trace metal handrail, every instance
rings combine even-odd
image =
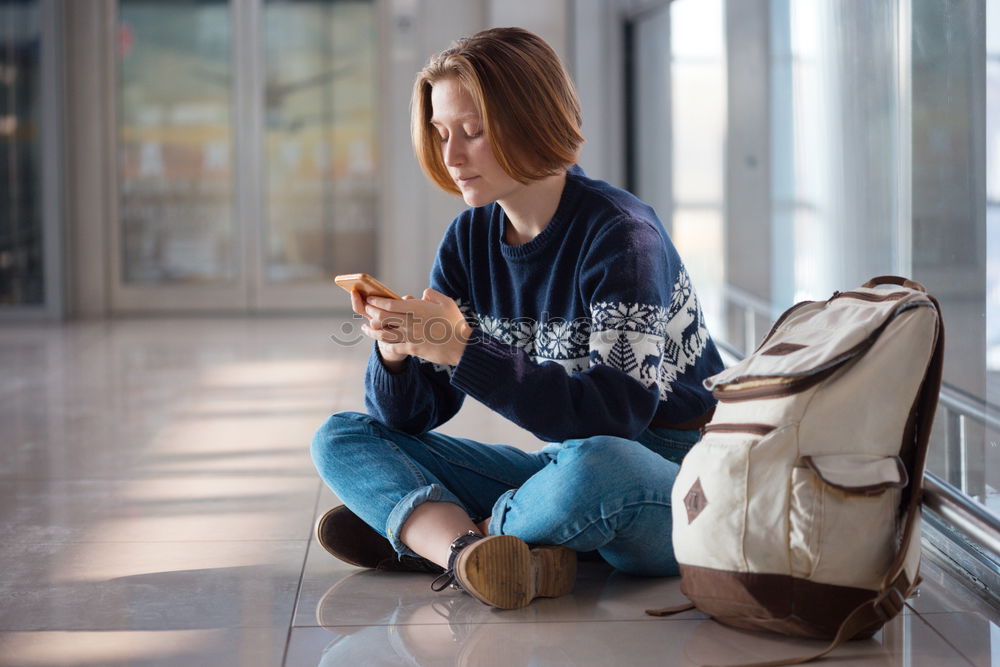
[[[988,409],[985,401],[977,401],[972,399],[965,394],[947,385],[943,385],[939,397],[939,404],[966,417],[970,417],[992,429],[1000,431],[1000,419]]]
[[[730,356],[733,360],[738,362],[743,359],[745,355],[738,349],[734,346],[725,341],[718,339],[714,339],[714,343],[719,350],[726,355]]]
[[[949,522],[990,554],[995,561],[1000,560],[1000,520],[981,505],[973,502],[957,488],[930,472],[925,472],[923,505]]]

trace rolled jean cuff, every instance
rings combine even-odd
[[[420,557],[411,550],[400,540],[399,535],[402,527],[416,507],[426,502],[449,502],[466,509],[460,500],[452,493],[438,484],[432,484],[414,490],[401,499],[389,514],[386,524],[386,534],[394,550],[401,556],[407,556]]]
[[[504,534],[503,527],[506,513],[510,506],[513,497],[518,489],[510,489],[499,496],[494,504],[488,531],[490,535],[499,535]]]

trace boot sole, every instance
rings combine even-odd
[[[460,552],[455,565],[455,575],[463,589],[484,603],[503,609],[514,609],[524,607],[537,597],[558,597],[572,592],[576,575],[576,553],[568,548],[559,546],[541,546],[530,548],[524,541],[508,535],[486,537]]]

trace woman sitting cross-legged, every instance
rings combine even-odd
[[[317,524],[318,539],[334,556],[363,567],[441,572],[436,589],[452,582],[485,603],[502,608],[520,608],[536,597],[556,597],[572,591],[577,553],[595,551],[615,568],[639,575],[677,575],[671,537],[671,488],[681,461],[715,406],[701,380],[723,369],[684,265],[653,209],[629,193],[587,176],[575,163],[582,140],[579,102],[570,78],[553,50],[535,34],[515,28],[485,30],[436,55],[417,76],[412,99],[412,138],[423,171],[442,189],[461,196],[469,207],[447,228],[422,298],[388,299],[352,292],[353,311],[367,318],[362,331],[375,341],[365,377],[367,412],[332,415],[315,436],[311,451],[320,476],[345,504],[328,512]],[[444,435],[433,431],[458,411],[467,394],[550,444],[536,453]]]

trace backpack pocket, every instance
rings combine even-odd
[[[723,570],[745,572],[760,564],[755,562],[755,556],[760,550],[755,546],[756,534],[748,534],[748,515],[755,531],[761,525],[784,526],[787,505],[759,487],[760,476],[754,470],[772,470],[780,467],[780,454],[794,429],[775,427],[759,423],[713,423],[705,428],[703,438],[687,455],[675,481],[672,494],[673,516],[673,539],[676,558],[682,563]]]
[[[900,489],[907,485],[907,474],[899,456],[844,455],[803,456],[792,470],[789,515],[789,554],[791,575],[819,582],[875,589],[894,555]]]

